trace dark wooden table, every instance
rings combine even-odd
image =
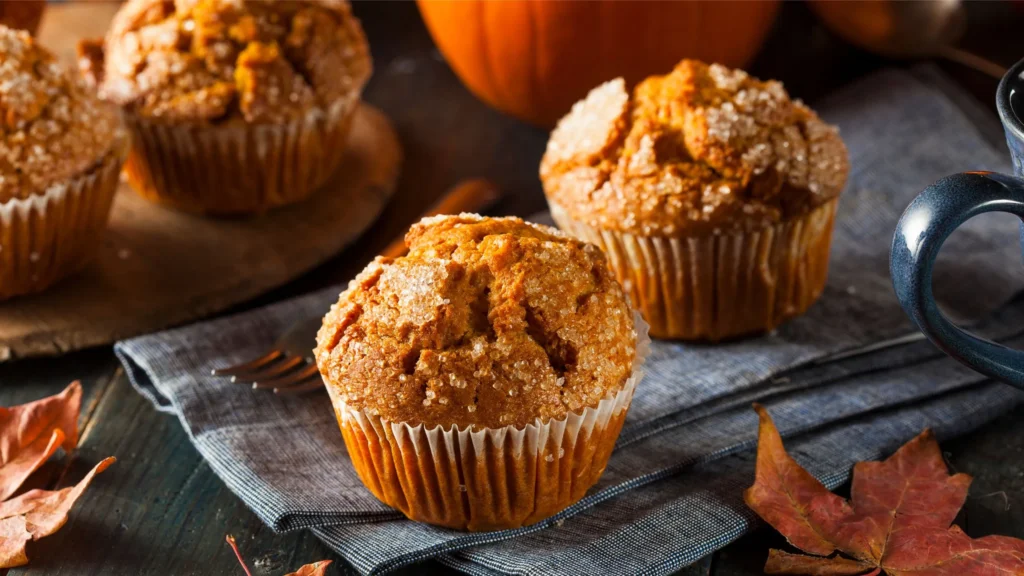
[[[0,365],[0,405],[13,405],[56,393],[72,380],[81,379],[85,388],[79,449],[72,456],[50,462],[33,480],[34,487],[63,486],[78,480],[97,460],[113,454],[120,461],[96,481],[59,533],[29,546],[30,565],[10,574],[87,575],[133,575],[240,574],[223,535],[234,534],[258,575],[281,574],[310,561],[335,558],[331,574],[352,573],[343,561],[307,532],[276,534],[265,526],[221,483],[192,446],[176,418],[158,413],[132,389],[108,346],[54,358],[29,360]],[[342,255],[302,278],[243,307],[253,307],[348,279],[451,184],[464,177],[485,176],[497,182],[509,194],[493,213],[527,215],[544,208],[537,172],[547,133],[487,109],[463,89],[434,48],[412,4],[364,3],[355,6],[370,39],[377,70],[365,97],[393,117],[408,157],[396,198],[371,232]],[[960,523],[974,537],[996,532],[1024,538],[1024,428],[1022,407],[979,430],[944,445],[951,467],[976,477]],[[782,79],[793,94],[810,102],[851,80],[886,65],[898,65],[848,46],[818,24],[804,4],[787,3],[766,46],[751,69],[759,76]],[[1007,66],[1024,53],[1024,38],[1017,32],[1024,21],[1024,13],[1013,3],[988,3],[969,6],[970,28],[962,44]],[[771,531],[762,528],[682,573],[759,574],[769,547],[785,544]],[[955,80],[991,107],[996,81],[952,64],[942,66]],[[439,565],[428,563],[408,569],[406,573],[443,572]]]

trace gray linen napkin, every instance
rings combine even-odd
[[[846,482],[854,461],[883,457],[925,427],[932,426],[942,438],[970,430],[1024,400],[1024,393],[986,379],[947,358],[925,341],[831,361],[829,356],[913,331],[894,298],[888,275],[888,249],[896,219],[915,193],[939,177],[961,170],[1010,170],[991,117],[929,67],[909,72],[887,71],[858,82],[817,106],[827,120],[839,125],[850,150],[853,171],[838,211],[828,288],[813,309],[767,336],[714,346],[656,342],[617,447],[599,484],[580,502],[550,520],[523,529],[481,534],[463,533],[410,522],[375,499],[360,483],[349,461],[326,394],[281,399],[207,376],[211,368],[254,357],[294,320],[324,312],[337,295],[337,287],[255,311],[118,343],[115,348],[135,386],[161,410],[175,413],[211,467],[263,520],[277,530],[309,528],[362,573],[377,573],[432,557],[472,574],[666,574],[721,547],[751,528],[757,519],[742,504],[741,491],[752,482],[757,423],[749,405],[756,400],[768,405],[796,458],[831,488]],[[962,320],[985,317],[975,328],[986,336],[1013,344],[1024,344],[1024,299],[994,309],[1024,287],[1015,218],[993,215],[972,220],[948,241],[936,271],[936,293],[947,313]]]

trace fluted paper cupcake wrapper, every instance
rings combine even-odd
[[[642,366],[649,351],[648,327],[636,313],[637,351],[633,371],[619,392],[596,405],[558,420],[536,421],[521,428],[434,428],[391,421],[350,407],[328,386],[349,455],[361,480],[375,496],[413,520],[460,529],[479,531],[513,528],[537,522],[553,515],[579,500],[603,473],[620,432],[635,389],[643,374]]]
[[[282,125],[199,125],[155,123],[133,114],[126,114],[126,123],[133,136],[133,148],[125,168],[132,187],[146,199],[188,212],[221,215],[256,213],[305,199],[328,179],[341,162],[359,95],[335,101],[326,110],[314,109],[301,117]]]
[[[679,237],[641,236],[594,227],[574,219],[563,208],[549,200],[552,217],[563,230],[585,241],[596,244],[607,254],[610,264],[632,301],[648,321],[652,337],[694,340],[718,340],[771,330],[786,320],[802,313],[821,295],[826,282],[833,225],[837,200],[830,201],[804,215],[756,231],[699,237]]]
[[[24,199],[13,199],[0,204],[0,299],[41,291],[61,279],[83,268],[96,253],[101,245],[113,200],[119,184],[119,173],[126,153],[127,142],[121,148],[110,151],[100,164],[87,173],[62,184],[52,186],[42,194],[36,194]]]

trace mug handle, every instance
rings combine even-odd
[[[967,172],[946,177],[926,188],[909,205],[897,225],[890,256],[890,271],[896,294],[902,307],[930,341],[950,356],[981,373],[1024,390],[1024,353],[975,336],[957,327],[942,314],[934,300],[932,287],[934,262],[944,242],[956,228],[971,217],[988,212],[1007,212],[1024,219],[1024,179],[988,172]]]

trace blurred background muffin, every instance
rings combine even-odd
[[[791,100],[780,82],[762,82],[740,71],[684,59],[669,75],[647,78],[630,95],[621,79],[602,84],[576,105],[552,133],[539,171],[554,220],[565,230],[604,249],[624,286],[651,326],[653,337],[715,340],[769,330],[812,305],[824,288],[835,208],[849,169],[846,150],[836,131],[800,102]]]
[[[46,0],[11,0],[0,2],[0,25],[17,30],[24,30],[34,35],[37,31],[46,7]]]
[[[200,0],[169,2],[161,0],[130,0],[118,12],[104,41],[81,45],[83,71],[98,84],[100,96],[121,106],[134,141],[126,169],[130,183],[145,198],[186,211],[213,214],[250,214],[304,199],[325,181],[339,164],[360,93],[371,72],[371,59],[364,34],[345,0]]]
[[[416,520],[460,529],[487,530],[518,527],[549,517],[582,497],[603,471],[620,430],[638,377],[646,329],[634,325],[634,315],[599,249],[546,227],[526,223],[517,218],[486,218],[467,214],[424,219],[405,236],[410,252],[400,259],[378,258],[354,280],[325,317],[315,355],[334,405],[352,462],[364,483],[378,498]],[[419,490],[426,484],[437,490]]]
[[[118,181],[118,174],[127,152],[127,138],[115,109],[99,101],[77,74],[56,62],[52,54],[38,45],[29,34],[0,26],[0,121],[4,130],[0,138],[0,299],[39,291],[82,267],[99,248]]]

